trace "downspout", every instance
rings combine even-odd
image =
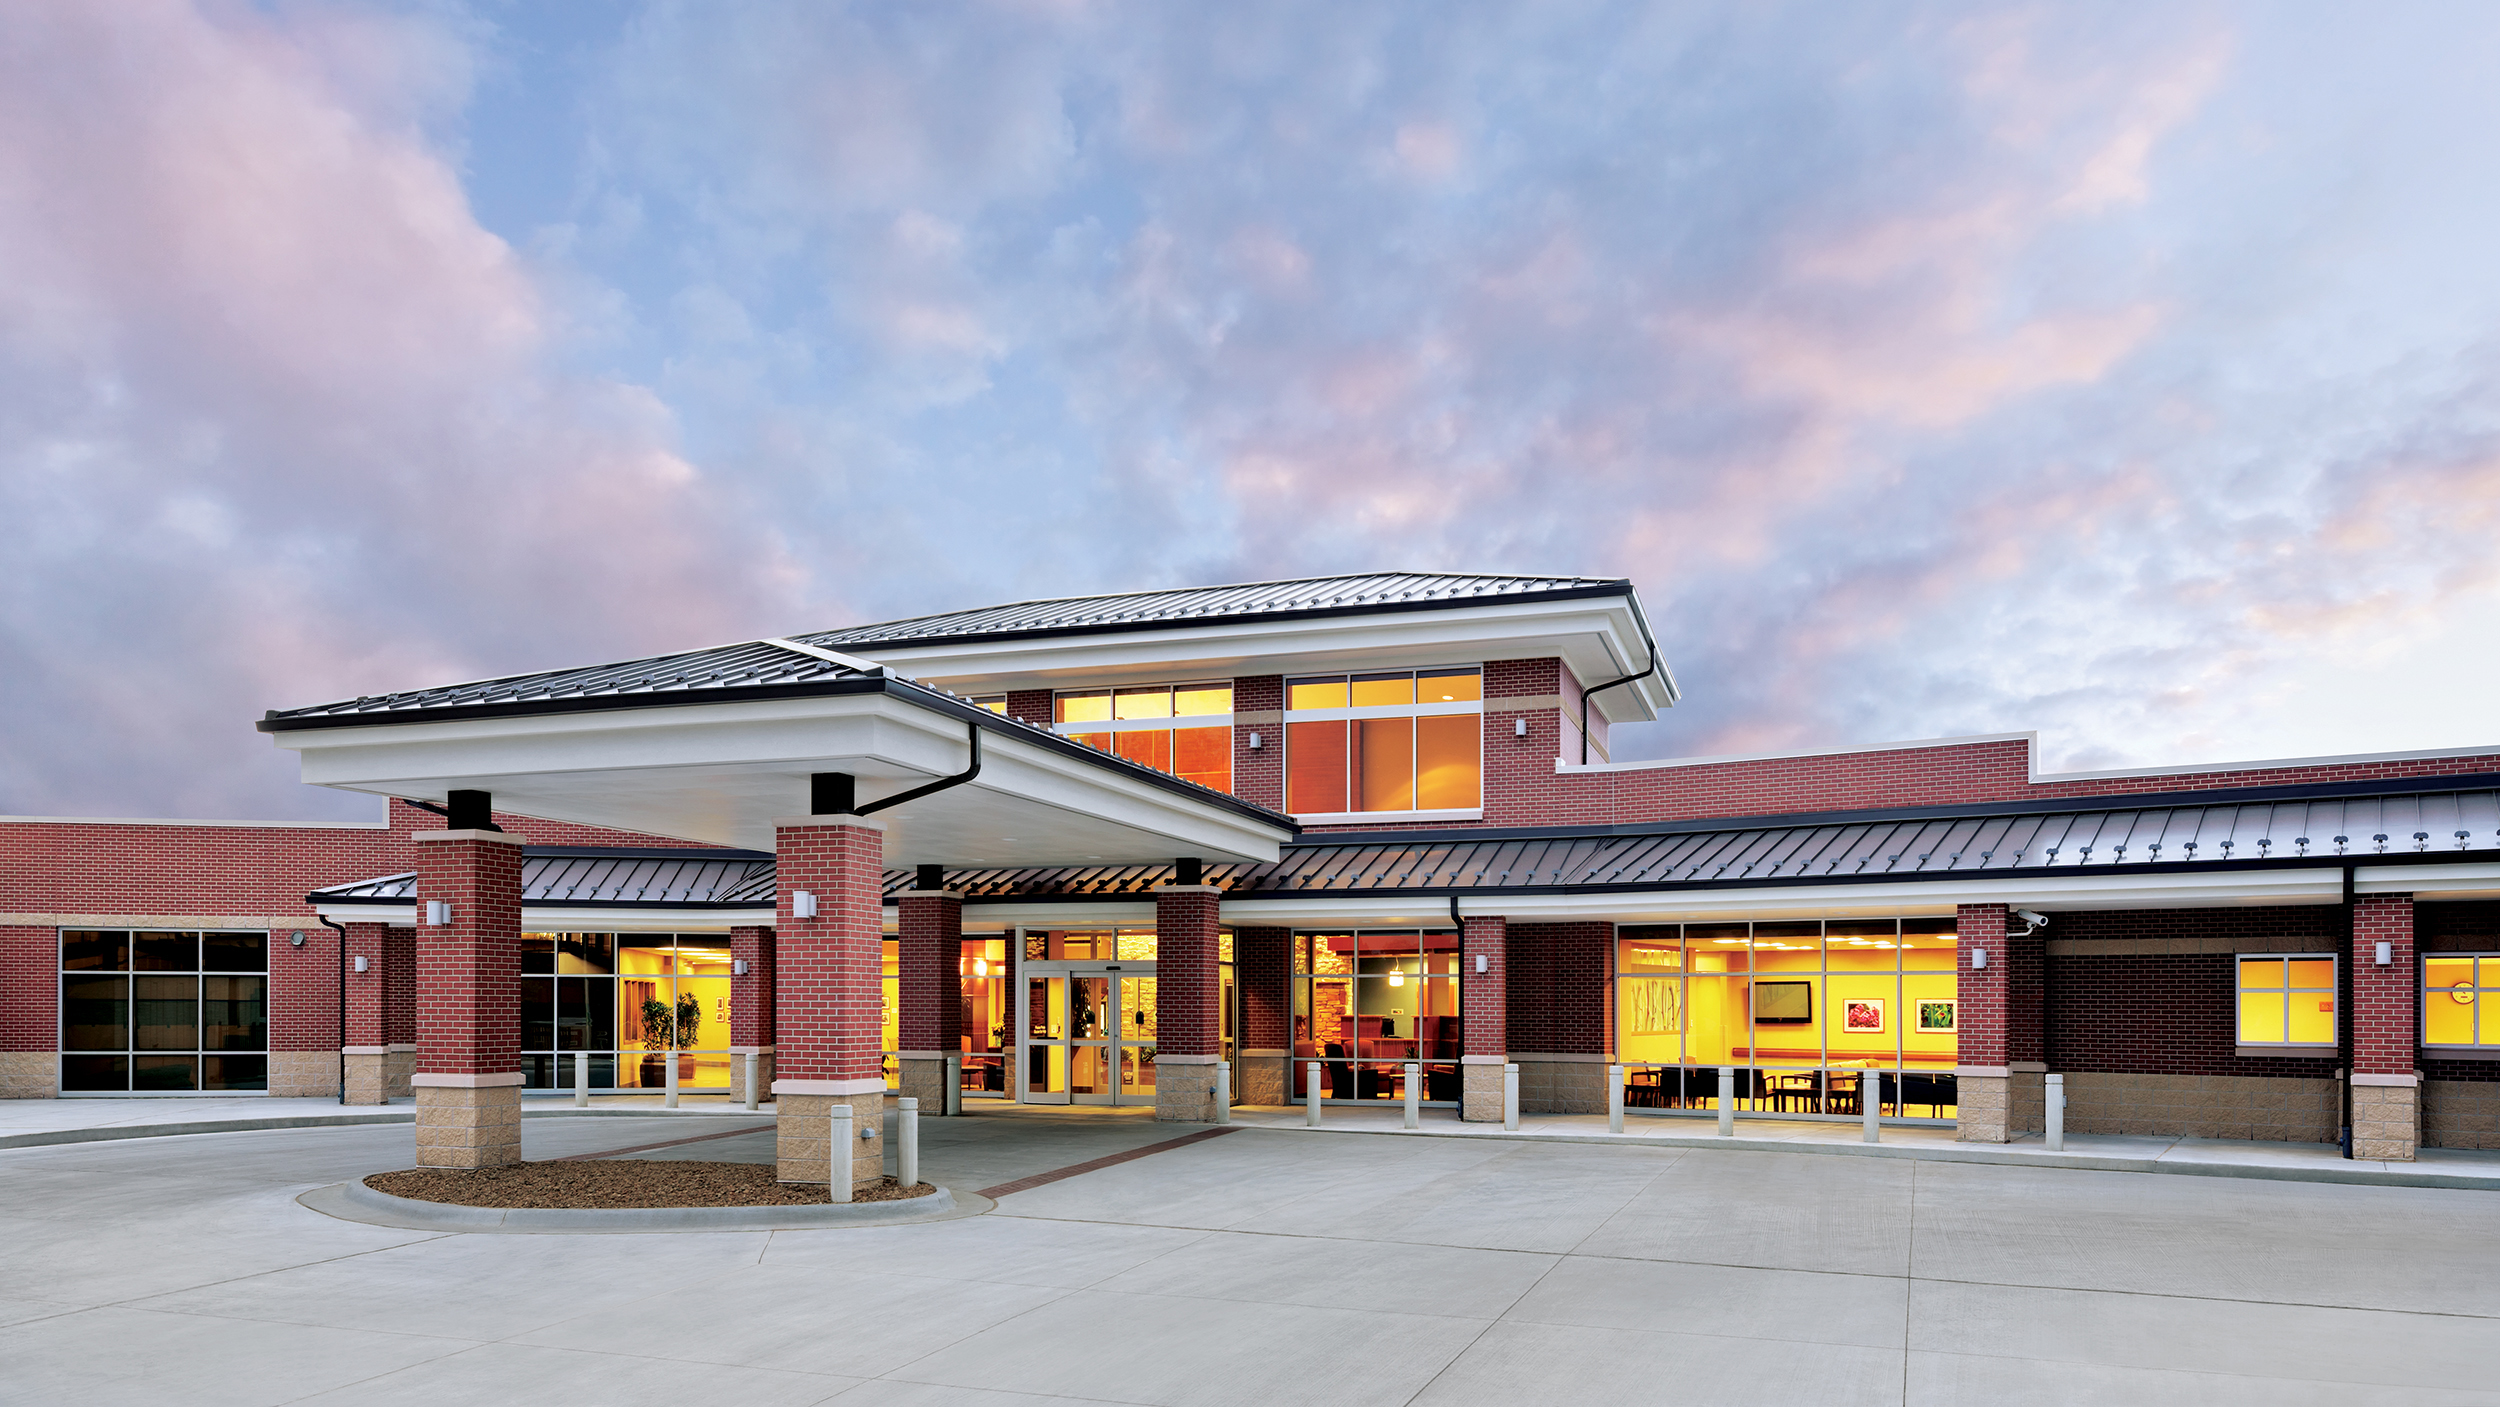
[[[966,770],[855,808],[853,814],[866,815],[966,783],[976,778],[982,769],[981,727],[977,722],[969,725],[970,764]]]
[[[1643,639],[1648,648],[1648,663],[1646,668],[1583,691],[1580,706],[1579,728],[1581,745],[1580,752],[1580,765],[1587,766],[1589,758],[1589,716],[1590,700],[1594,695],[1653,675],[1658,667],[1658,648],[1643,620]]]
[[[317,920],[324,926],[332,929],[338,936],[337,1013],[339,1056],[339,1104],[346,1105],[345,1073],[345,981],[347,961],[344,926],[317,914]]]
[[[2346,1063],[2339,1075],[2339,1148],[2343,1159],[2352,1160],[2352,1080],[2353,1050],[2351,989],[2358,982],[2353,951],[2356,868],[2349,864],[2343,867],[2342,902],[2345,933],[2343,948],[2345,959],[2337,965],[2345,977],[2345,989],[2337,994],[2341,1018],[2341,1042]]]

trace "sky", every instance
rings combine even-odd
[[[1388,569],[1632,577],[1685,696],[1660,722],[1618,730],[1617,756],[1662,758],[2037,729],[2043,769],[2112,768],[2500,743],[2500,7],[2461,5],[1410,4],[268,3],[18,0],[0,28],[0,814],[366,820],[374,802],[310,788],[252,722],[269,708],[1043,596]]]

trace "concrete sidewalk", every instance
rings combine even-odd
[[[385,1105],[341,1105],[333,1098],[209,1097],[0,1100],[0,1149],[179,1135],[414,1122],[415,1110],[412,1098]],[[524,1117],[711,1116],[748,1114],[742,1105],[724,1096],[684,1096],[678,1109],[665,1109],[662,1094],[594,1096],[588,1109],[575,1108],[568,1096],[524,1097]],[[766,1103],[759,1112],[770,1116],[776,1106]]]

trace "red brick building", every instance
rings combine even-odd
[[[1220,1088],[1241,1101],[1422,1099],[1497,1118],[1506,1066],[1527,1109],[1601,1109],[1616,1065],[1635,1113],[1714,1114],[1723,1069],[1743,1116],[1957,1120],[1966,1139],[2003,1140],[2042,1127],[2044,1074],[2065,1076],[2068,1129],[2332,1142],[2348,1129],[2358,1157],[2410,1157],[2416,1144],[2500,1147],[2500,828],[2500,749],[2043,777],[2022,735],[1785,754],[1615,763],[1608,729],[1672,708],[1679,691],[1626,581],[1391,574],[1036,602],[275,713],[260,726],[303,756],[306,780],[391,797],[372,826],[10,819],[0,827],[0,1089],[13,1096],[244,1092],[431,1100],[481,1128],[523,1090],[664,1088],[719,1094],[771,1079],[784,1114],[785,1158],[824,1160],[825,1119],[892,1086],[924,1097],[1155,1104],[1166,1118],[1204,1117]]]

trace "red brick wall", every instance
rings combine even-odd
[[[346,925],[346,946],[351,968],[346,977],[346,1030],[343,1045],[369,1047],[385,1046],[390,1042],[388,1006],[391,986],[389,926],[381,923],[350,923]],[[353,972],[353,958],[363,956],[369,964],[368,972]]]
[[[2415,958],[2413,901],[2408,895],[2363,895],[2353,904],[2349,1016],[2352,1068],[2356,1074],[2402,1074],[2414,1071],[2419,1029],[2417,1009],[2420,970]],[[2381,967],[2375,963],[2375,945],[2387,941],[2392,948],[2390,964]]]
[[[1023,722],[1045,728],[1051,727],[1054,721],[1053,692],[1048,690],[1011,691],[1007,696],[1007,715]]]
[[[775,1045],[776,929],[760,926],[737,926],[730,929],[732,959],[747,963],[746,973],[732,976],[732,1046],[758,1047]]]
[[[2008,908],[2000,904],[1963,904],[1957,908],[1957,1061],[1962,1066],[2001,1067],[2009,1063],[2007,1019],[2009,969],[2002,959]],[[1977,967],[1977,952],[1988,952],[1988,967]]]
[[[419,1074],[508,1074],[518,1070],[519,958],[522,846],[499,840],[461,839],[419,843],[417,891],[420,917],[428,901],[449,901],[451,923],[416,927],[420,1035],[416,1069]]]
[[[59,955],[57,930],[46,927],[0,926],[0,1050],[16,1052],[45,1052],[57,1050],[59,1041]]]
[[[1605,1055],[1611,1050],[1611,923],[1508,924],[1506,947],[1510,970],[1507,988],[1507,1036],[1509,1052]]]
[[[1479,1056],[1502,1056],[1509,1050],[1509,1004],[1512,970],[1509,960],[1506,920],[1501,916],[1462,917],[1461,971],[1463,1054]],[[1479,976],[1475,967],[1480,956],[1485,960],[1486,972]]]
[[[2236,955],[2225,953],[2064,954],[2048,957],[2048,1062],[2055,1071],[2324,1079],[2342,1063],[2338,1056],[2237,1057]],[[2313,951],[2338,951],[2344,946],[2342,909],[2330,906],[2071,912],[2056,915],[2048,936],[2058,940],[2295,939]],[[1971,1064],[1970,1004],[1964,993],[1963,1062]]]
[[[1157,961],[1157,1046],[1160,1053],[1179,1055],[1216,1055],[1221,1053],[1220,988],[1217,945],[1220,892],[1208,886],[1170,886],[1156,891]]]
[[[1233,930],[1236,981],[1241,995],[1242,1015],[1241,1049],[1291,1050],[1289,979],[1291,928],[1237,928]]]
[[[417,975],[415,928],[406,926],[393,926],[386,930],[385,950],[388,957],[389,988],[387,993],[386,1026],[389,1043],[414,1045],[417,1038]]]
[[[777,1032],[776,1074],[781,1079],[825,1081],[880,1080],[882,1071],[882,887],[884,836],[881,827],[831,822],[780,827],[777,839],[779,882]],[[791,895],[802,890],[818,896],[817,917],[803,920],[793,916]]]
[[[1284,729],[1281,722],[1240,722],[1239,714],[1279,714],[1283,706],[1283,685],[1281,675],[1239,678],[1234,681],[1234,705],[1237,720],[1234,732],[1234,777],[1233,794],[1252,803],[1279,810],[1283,808]],[[1261,736],[1261,747],[1253,752],[1248,745],[1253,731]]]
[[[961,995],[962,901],[957,897],[907,893],[898,897],[898,1050],[922,1052],[956,1052],[961,1050],[962,999]]]
[[[307,940],[299,949],[288,940],[297,927],[269,930],[267,947],[270,968],[269,1015],[269,1042],[271,1051],[336,1051],[342,1043],[339,1039],[339,935],[309,916],[299,925]]]

